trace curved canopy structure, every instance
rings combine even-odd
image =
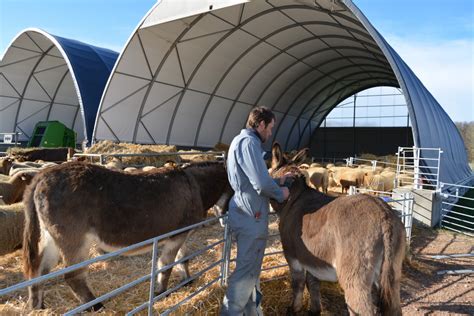
[[[112,69],[118,56],[116,52],[86,44],[81,42],[52,35],[39,29],[27,29],[18,34],[7,49],[0,63],[0,132],[21,132],[20,140],[28,140],[31,136],[35,124],[39,121],[57,120],[76,131],[78,142],[91,140],[95,120],[102,92]]]
[[[445,112],[403,61],[350,0],[274,0],[246,2],[242,0],[200,1],[191,0],[181,1],[164,0],[157,3],[146,15],[130,38],[115,67],[104,92],[94,130],[94,138],[141,143],[161,143],[201,147],[211,147],[218,142],[229,143],[244,125],[249,110],[256,105],[265,105],[273,109],[277,118],[273,141],[278,141],[287,150],[308,146],[311,137],[326,115],[341,101],[359,91],[376,86],[402,87],[412,121],[415,144],[420,147],[441,147],[445,152],[440,180],[448,182],[464,178],[469,172],[466,153],[459,133]]]

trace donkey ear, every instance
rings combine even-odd
[[[282,151],[280,146],[279,143],[275,142],[272,147],[272,159],[271,168],[274,170],[284,164],[284,159]]]
[[[293,163],[298,164],[302,163],[306,158],[309,151],[309,149],[307,148],[305,148],[301,150],[292,158],[292,161]]]

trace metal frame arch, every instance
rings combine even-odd
[[[123,47],[122,51],[120,51],[116,61],[112,69],[109,77],[104,87],[102,95],[100,99],[96,117],[93,130],[91,143],[92,142],[93,144],[96,140],[96,133],[98,124],[100,119],[102,119],[107,127],[117,140],[120,140],[117,136],[106,122],[102,117],[102,109],[104,102],[105,97],[106,99],[107,92],[109,92],[109,88],[110,84],[113,79],[117,69],[122,61],[123,54],[129,46],[134,36],[139,30],[145,21],[156,8],[161,4],[161,0],[155,3],[148,11],[141,20],[130,35],[126,42],[126,43]]]
[[[39,59],[33,67],[33,68],[29,75],[22,92],[20,98],[20,102],[17,109],[14,121],[14,125],[13,126],[15,131],[17,127],[19,114],[22,107],[23,101],[24,96],[29,86],[30,81],[33,76],[34,72],[34,71],[39,65],[44,58],[53,47],[54,49],[54,44],[47,49],[47,50],[42,52],[40,57]]]
[[[141,115],[142,115],[145,104],[146,103],[150,92],[154,84],[155,80],[159,74],[161,69],[166,62],[171,53],[176,47],[180,39],[188,33],[192,28],[192,26],[199,22],[203,18],[205,14],[200,14],[192,21],[190,27],[186,28],[177,36],[175,40],[169,48],[165,55],[163,57],[161,61],[149,83],[138,112],[137,115],[137,120],[135,123],[134,131],[132,137],[132,141],[135,142],[138,131],[139,124],[138,124],[141,120]],[[188,83],[184,82],[185,86],[182,91],[184,91]],[[168,140],[165,142],[168,143]],[[138,35],[138,30],[137,33]]]
[[[329,83],[323,87],[315,91],[315,94],[307,102],[302,108],[299,113],[294,122],[290,130],[290,135],[296,123],[306,111],[309,105],[310,106],[312,101],[327,89],[333,88],[337,85],[337,81],[329,82]],[[364,74],[364,71],[357,72],[353,72],[346,75],[338,79],[344,82],[348,78],[355,75]],[[289,112],[289,107],[284,118],[283,117],[278,125],[278,129],[274,133],[273,141],[275,140],[279,130],[284,120]],[[319,78],[312,82],[305,88],[305,92],[318,83],[317,82],[323,78]],[[389,72],[379,71],[373,73],[377,73],[390,74]],[[295,98],[294,102],[297,100]]]
[[[387,79],[384,77],[374,77],[376,78],[357,79],[333,92],[324,99],[321,103],[322,104],[323,104],[329,100],[340,91],[343,91],[354,84],[355,83],[360,83],[365,81],[374,80],[380,80]],[[379,81],[373,85],[369,85],[369,84],[361,86],[361,88],[359,89],[355,89],[352,91],[361,91],[372,87],[376,87],[381,85]],[[308,118],[308,122],[312,121],[312,119],[317,112],[320,108],[321,107],[316,107],[309,119]],[[386,81],[388,82],[382,82],[383,85],[388,86],[399,87],[395,85]],[[304,134],[305,131],[308,125],[308,123],[307,122],[303,129],[302,133]],[[354,92],[351,91],[347,93],[347,95],[351,95],[357,92]],[[295,126],[293,126],[288,135],[292,135],[291,134],[294,127]],[[286,145],[287,145],[289,138],[289,136],[287,138]],[[338,100],[341,100],[341,97],[339,97]]]
[[[185,85],[183,93],[177,103],[174,110],[168,130],[166,138],[166,143],[168,144],[170,139],[177,111],[178,111],[187,88],[194,78],[195,75],[202,64],[222,42],[236,31],[240,29],[245,32],[248,33],[248,32],[241,27],[252,21],[272,12],[285,10],[289,8],[301,8],[321,11],[319,9],[305,5],[287,5],[276,8],[274,6],[272,9],[264,10],[248,18],[244,21],[241,21],[240,24],[233,26],[233,28],[228,30],[228,32],[211,47],[194,69]],[[310,22],[296,23],[295,26],[301,26],[307,24],[314,24],[334,26],[340,28],[348,29],[365,37],[370,38],[367,34],[356,29],[345,26],[340,26],[340,24],[322,21],[317,22]],[[278,32],[272,32],[261,39],[253,34],[249,33],[252,36],[258,39],[261,41],[271,37],[270,34],[278,34]],[[226,119],[222,127],[221,134],[225,127],[228,119]],[[307,30],[311,34],[315,35],[314,33]],[[272,46],[275,46],[270,43],[266,43]],[[228,111],[227,118],[228,118],[230,111]],[[293,24],[285,26],[289,27]],[[325,44],[330,47],[326,42]],[[228,21],[222,20],[228,23]],[[286,28],[284,27],[279,30]]]
[[[313,66],[308,71],[304,73],[298,78],[289,85],[280,95],[275,102],[271,109],[273,109],[286,92],[300,79],[310,73],[314,71],[318,71],[322,73],[324,77],[331,76],[332,73],[326,73],[319,69],[320,67],[325,65],[331,62],[343,59],[355,58],[366,59],[374,61],[378,63],[382,63],[382,61],[366,56],[347,56],[342,57],[338,57],[330,60],[318,65],[317,67]],[[288,70],[299,63],[300,61],[309,57],[315,55],[324,51],[334,50],[334,48],[328,47],[318,51],[312,52],[302,58],[298,59],[292,64],[289,65],[285,68],[271,81],[268,84],[262,91],[257,100],[254,104],[257,104],[266,92],[276,80]],[[222,141],[223,132],[234,107],[238,100],[234,100],[234,102],[230,108],[227,114],[222,128],[219,137],[219,141]],[[360,64],[356,64],[352,62],[350,66],[355,67],[359,67]],[[369,65],[373,67],[376,67],[376,65]]]
[[[349,10],[353,14],[379,47],[379,49],[383,52],[391,67],[403,92],[407,105],[411,120],[414,144],[418,146],[420,143],[418,132],[418,125],[415,112],[413,106],[411,95],[405,80],[393,55],[395,52],[387,42],[371,24],[368,20],[362,13],[359,8],[352,3],[352,0],[340,0]]]
[[[316,112],[316,114],[325,112],[325,114],[317,124],[316,128],[315,129],[319,128],[319,127],[324,120],[330,113],[339,103],[340,101],[345,99],[353,95],[362,91],[364,91],[371,88],[379,87],[378,83],[377,85],[365,87],[352,91],[345,95],[342,95],[335,103],[335,104],[326,110],[322,112],[320,111]],[[299,148],[301,145],[301,138],[298,142],[297,147]],[[400,88],[396,86],[395,85],[391,86],[392,85],[387,85],[385,86],[389,87]],[[303,128],[303,133],[307,129]],[[312,135],[316,132],[315,131],[311,134]],[[310,136],[310,141],[312,137],[312,136]],[[311,126],[310,129],[311,131]]]
[[[220,133],[219,140],[221,141],[223,133],[229,117],[235,105],[243,92],[250,82],[259,72],[265,66],[276,58],[283,54],[287,54],[296,60],[285,69],[285,70],[290,68],[295,65],[302,63],[306,64],[303,59],[321,52],[336,49],[333,47],[328,47],[315,52],[313,52],[301,58],[299,58],[287,53],[288,50],[296,46],[306,42],[321,38],[321,36],[312,36],[291,44],[283,49],[278,48],[278,52],[272,56],[259,66],[254,73],[249,76],[238,93],[226,116]],[[255,43],[234,60],[234,61],[223,74],[221,78],[215,87],[202,113],[195,136],[194,145],[196,145],[200,134],[200,126],[201,126],[209,106],[221,85],[227,77],[230,72],[238,63],[243,57],[250,53],[252,49],[265,42],[266,44],[266,39],[278,34],[283,30],[284,30],[300,26],[299,24],[292,24],[284,27],[269,34]],[[331,34],[323,36],[327,38],[340,37],[340,36]],[[318,68],[307,64],[310,69]],[[319,24],[316,22],[308,22],[308,24]],[[275,81],[280,75],[280,74],[275,77]],[[353,40],[352,38],[348,37],[348,39]],[[362,50],[360,47],[356,49]]]
[[[266,40],[281,32],[294,27],[301,27],[301,23],[290,24],[283,27],[268,34],[262,38],[260,38],[242,29],[242,26],[267,14],[276,10],[269,9],[261,12],[249,18],[240,24],[231,29],[212,46],[202,58],[200,62],[196,66],[185,84],[184,92],[180,97],[175,108],[169,127],[166,139],[166,143],[168,144],[170,139],[174,123],[174,120],[188,86],[193,81],[194,77],[199,70],[201,66],[220,44],[224,43],[224,40],[233,34],[238,30],[241,30],[259,40],[253,44],[236,58],[223,74],[217,85],[212,93],[211,100],[206,104],[204,112],[206,111],[215,93],[228,74],[241,59],[256,47],[262,43],[266,43],[271,46],[275,47],[273,44],[267,42]],[[328,25],[328,22],[320,22],[317,21],[313,22],[304,22],[308,24]],[[224,129],[227,121],[225,120],[223,127]],[[276,50],[282,51],[280,48],[276,47]],[[214,15],[213,16],[220,18]]]
[[[310,83],[293,99],[292,104],[298,100],[301,96],[320,81],[326,78],[329,75],[324,75],[326,76],[319,77],[314,80]],[[281,119],[273,136],[273,140],[275,140],[282,125],[282,123],[288,115],[291,108],[289,106]],[[348,77],[354,75],[362,74],[367,71],[360,71],[358,72],[352,72],[341,77],[336,80],[343,80]],[[301,110],[297,118],[299,119],[306,111],[306,109],[314,98],[314,95],[308,102]],[[331,73],[334,73],[338,71],[353,68],[356,66],[351,64],[337,68]],[[380,68],[380,71],[371,71],[375,73],[379,72],[382,73],[390,74],[389,72],[385,72],[381,71],[387,69],[381,66],[371,65],[369,66],[373,67]],[[323,91],[329,86],[336,83],[336,81],[329,83],[324,87],[315,91],[317,95],[320,91]],[[273,109],[280,100],[278,99],[272,108]],[[370,64],[358,64],[361,66],[365,66]],[[291,86],[296,84],[296,80]],[[286,93],[286,90],[283,92]]]

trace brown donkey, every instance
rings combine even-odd
[[[289,313],[301,312],[303,293],[306,282],[311,297],[310,314],[319,314],[321,310],[319,284],[320,280],[334,282],[338,281],[344,291],[345,299],[351,315],[376,315],[379,302],[382,315],[401,315],[400,296],[400,284],[402,263],[405,251],[405,234],[404,227],[395,210],[378,198],[364,194],[333,198],[307,187],[304,177],[297,175],[291,185],[289,199],[281,205],[272,200],[272,206],[277,212],[280,218],[279,227],[285,257],[289,264],[292,281],[293,301]],[[277,177],[289,171],[298,173],[297,160],[306,154],[302,151],[290,161],[284,158],[279,145],[275,144],[272,149],[272,176]],[[372,298],[372,289],[377,294]]]
[[[88,258],[90,248],[95,242],[102,250],[111,251],[131,245],[198,222],[205,218],[207,210],[219,201],[220,207],[225,207],[232,194],[223,163],[196,163],[186,167],[174,169],[167,168],[153,172],[131,174],[109,170],[99,166],[82,163],[67,163],[43,171],[37,174],[24,194],[26,224],[24,234],[23,251],[24,273],[28,280],[47,273],[57,264],[60,254],[67,266],[82,262]],[[84,303],[95,299],[86,282],[87,268],[65,274],[65,280],[79,299]],[[182,251],[178,252],[189,234],[183,233],[165,240],[161,243],[162,249],[158,264],[159,268],[172,263],[178,253],[178,258],[183,257]],[[31,286],[29,290],[29,308],[43,308],[42,292],[39,286]],[[161,293],[166,290],[171,270],[158,274],[157,292]],[[183,279],[189,277],[187,262],[178,266]],[[99,302],[91,309],[98,310],[103,306]],[[130,255],[150,250],[149,248],[136,251]]]

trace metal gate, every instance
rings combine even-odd
[[[470,236],[470,237],[474,237],[474,187],[470,186],[455,184],[441,183],[440,193],[441,199],[441,221],[440,226],[443,228]]]

